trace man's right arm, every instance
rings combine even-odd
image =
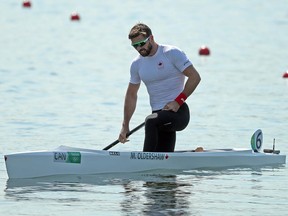
[[[133,114],[136,108],[137,100],[137,94],[140,86],[140,82],[139,84],[135,84],[129,83],[126,93],[124,105],[124,118],[122,123],[122,127],[118,140],[123,143],[127,142],[126,135],[129,131],[129,124]]]

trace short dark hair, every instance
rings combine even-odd
[[[129,39],[132,39],[139,36],[139,35],[143,35],[144,37],[148,37],[153,34],[152,33],[151,29],[146,25],[142,23],[137,23],[139,24],[134,25],[130,31],[129,35],[128,36]]]

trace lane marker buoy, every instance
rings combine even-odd
[[[32,5],[30,1],[28,0],[24,0],[22,4],[23,7],[26,8],[30,8]]]
[[[206,46],[204,45],[200,47],[199,51],[199,55],[203,55],[207,56],[210,55],[210,49]]]
[[[79,21],[80,20],[80,16],[77,12],[73,12],[70,17],[71,21]]]

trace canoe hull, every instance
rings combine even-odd
[[[233,167],[255,167],[286,164],[286,156],[277,154],[265,153],[256,153],[249,149],[219,149],[200,152],[185,151],[169,153],[137,152],[125,152],[111,151],[95,150],[76,148],[62,146],[52,151],[23,152],[5,155],[5,160],[7,172],[9,178],[29,178],[56,175],[65,175],[74,174],[81,175],[107,173],[120,173],[139,172],[155,170],[181,170],[204,169],[226,168]]]

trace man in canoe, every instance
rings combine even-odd
[[[137,93],[139,89],[141,81],[145,84],[149,95],[152,114],[148,116],[145,121],[145,137],[143,151],[148,152],[173,152],[175,147],[176,137],[176,131],[181,131],[188,125],[190,118],[190,114],[188,106],[185,101],[195,90],[201,79],[199,74],[183,51],[174,46],[159,44],[155,42],[151,29],[146,25],[141,22],[132,27],[128,37],[131,41],[131,44],[139,54],[132,62],[130,69],[130,81],[126,93],[124,107],[124,117],[120,134],[118,139],[122,144],[128,141],[126,135],[129,131],[129,123],[135,110],[137,101]]]

